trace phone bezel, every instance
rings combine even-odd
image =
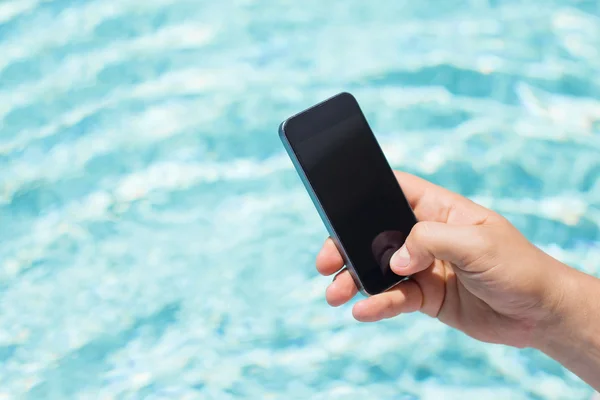
[[[299,113],[292,116],[281,123],[279,127],[279,135],[285,149],[292,162],[292,163],[311,199],[333,242],[343,258],[345,265],[358,289],[365,296],[370,296],[384,292],[394,287],[400,283],[410,278],[410,276],[403,277],[399,276],[397,281],[395,281],[383,290],[371,293],[365,286],[360,278],[360,275],[348,255],[338,234],[333,226],[301,164],[289,140],[286,128],[291,122],[296,122],[300,117],[305,118],[300,124],[306,124],[321,127],[318,129],[311,129],[309,125],[305,131],[313,134],[317,134],[324,130],[323,126],[328,126],[343,120],[344,111],[348,111],[347,118],[356,115],[355,109],[359,111],[367,124],[366,118],[354,96],[346,92],[342,92],[323,101]],[[338,107],[336,111],[343,111],[338,113],[325,113],[323,107],[330,105]],[[316,110],[322,111],[316,116],[318,121],[311,120],[310,114],[314,115]],[[354,104],[348,107],[348,101]],[[394,174],[390,165],[390,173]],[[381,155],[385,158],[382,150]],[[332,104],[332,102],[337,102],[337,104]],[[406,202],[409,209],[408,201]]]

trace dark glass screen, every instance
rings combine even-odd
[[[330,222],[367,292],[372,294],[381,292],[401,279],[389,269],[389,258],[402,244],[416,221],[414,215],[405,198],[386,159],[357,103],[352,96],[346,94],[331,99],[295,117],[286,124],[286,136],[319,202]]]

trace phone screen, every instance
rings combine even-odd
[[[285,125],[284,132],[311,189],[328,221],[363,287],[368,294],[375,294],[384,291],[402,279],[391,271],[389,263],[392,254],[401,247],[416,221],[415,217],[366,119],[356,101],[350,94],[343,93],[289,119]]]

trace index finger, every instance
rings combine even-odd
[[[408,173],[398,171],[394,171],[397,180],[417,219],[421,221],[431,221],[449,223],[454,219],[451,214],[457,214],[461,220],[460,223],[475,223],[487,216],[489,211],[465,197],[413,175]]]
[[[322,248],[318,254],[316,260],[316,266],[319,273],[323,275],[328,276],[336,273],[343,267],[344,263],[343,259],[340,253],[331,238],[328,238],[325,242]]]

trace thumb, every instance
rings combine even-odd
[[[397,274],[403,276],[411,275],[429,268],[436,259],[451,262],[459,267],[480,256],[485,252],[485,245],[484,240],[476,225],[453,225],[437,222],[419,222],[412,229],[404,244],[390,259],[390,267]]]

